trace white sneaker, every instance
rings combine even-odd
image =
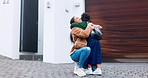
[[[78,67],[77,62],[74,62],[74,74],[76,74],[76,70]]]
[[[88,74],[93,74],[92,70],[93,69],[89,68],[85,70],[85,73]]]
[[[75,70],[75,74],[77,74],[79,76],[85,76],[86,74],[83,69],[84,68],[78,68]]]
[[[101,69],[99,68],[97,68],[93,73],[93,74],[97,74],[101,75],[102,73]]]

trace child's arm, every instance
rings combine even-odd
[[[102,26],[100,25],[93,24],[94,28],[98,29],[102,29]]]

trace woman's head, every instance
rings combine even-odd
[[[82,22],[81,18],[75,16],[71,18],[70,23],[70,24],[75,23],[77,23]],[[73,42],[72,33],[70,33],[70,38],[71,42]]]
[[[70,24],[75,23],[73,22],[77,23],[82,22],[81,18],[75,16],[70,20]]]

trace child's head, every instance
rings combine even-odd
[[[81,16],[82,21],[90,21],[90,15],[87,13],[83,13]]]

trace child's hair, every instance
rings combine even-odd
[[[83,13],[81,16],[82,21],[85,21],[90,22],[90,15],[87,13]]]

